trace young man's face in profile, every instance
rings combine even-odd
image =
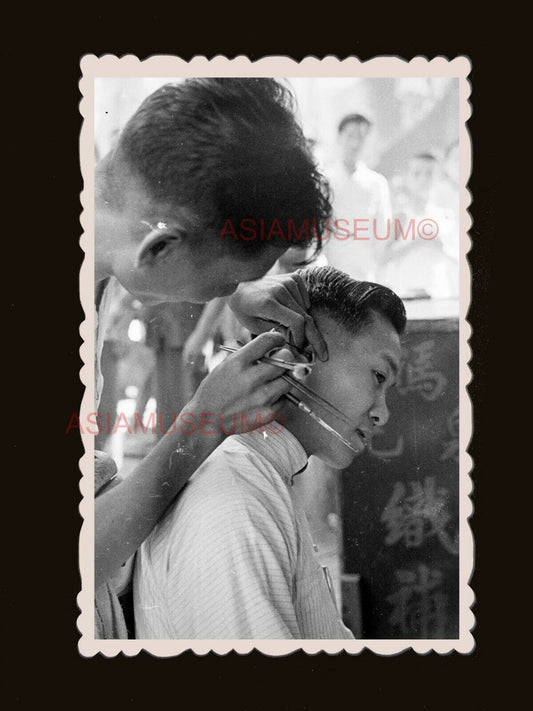
[[[285,244],[268,244],[251,258],[245,259],[240,256],[243,251],[231,251],[223,247],[221,236],[213,230],[208,235],[200,226],[200,219],[189,209],[157,204],[137,184],[130,189],[120,210],[111,213],[105,227],[107,236],[114,246],[111,255],[113,273],[127,290],[143,303],[183,301],[204,303],[218,296],[227,296],[233,293],[240,282],[254,280],[263,276],[287,249]],[[234,240],[233,236],[226,236],[222,240]]]
[[[352,424],[345,424],[314,403],[304,400],[328,423],[347,439],[360,454],[370,444],[375,427],[386,425],[389,415],[386,400],[389,389],[395,384],[400,362],[401,348],[399,335],[389,321],[376,314],[372,323],[362,329],[355,336],[348,333],[329,317],[314,311],[313,316],[328,345],[329,358],[327,362],[317,362],[305,383],[346,415]],[[302,439],[308,436],[315,455],[332,466],[339,469],[349,466],[356,454],[333,435],[329,434],[307,417],[305,423],[306,433]]]

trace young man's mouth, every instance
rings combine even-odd
[[[365,447],[369,446],[371,441],[371,436],[369,432],[360,428],[356,428],[356,432],[359,437],[363,443]]]

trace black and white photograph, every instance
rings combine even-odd
[[[470,217],[469,61],[466,57],[404,60],[393,56],[368,61],[308,58],[299,63],[279,56],[260,60],[151,57],[86,56],[81,61],[82,246],[85,256],[79,279],[85,319],[81,325],[84,395],[79,414],[72,415],[66,430],[83,438],[80,558],[80,651],[84,656],[149,653],[157,656],[256,649],[271,655],[370,650],[382,654],[469,651],[473,648],[473,539],[469,524],[471,405],[467,395],[470,277],[468,261]]]

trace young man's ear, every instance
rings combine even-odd
[[[184,234],[178,231],[171,233],[164,231],[155,230],[146,235],[138,247],[136,254],[136,266],[152,266],[157,260],[168,256],[169,252],[174,249],[184,241]]]

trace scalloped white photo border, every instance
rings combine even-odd
[[[471,171],[471,139],[466,123],[471,114],[469,75],[472,67],[469,59],[464,56],[449,59],[439,56],[430,60],[419,55],[408,61],[396,56],[380,56],[363,62],[353,56],[343,59],[331,55],[321,59],[310,55],[300,62],[285,56],[269,56],[253,61],[242,55],[233,58],[196,56],[190,62],[171,55],[154,56],[141,60],[135,56],[87,55],[81,59],[80,110],[83,120],[80,137],[80,164],[83,180],[81,225],[83,230],[80,243],[85,255],[80,272],[80,297],[86,318],[79,327],[83,342],[79,352],[84,363],[79,374],[85,388],[80,410],[80,421],[85,421],[94,408],[94,369],[95,343],[94,280],[94,79],[102,77],[166,77],[171,78],[208,76],[225,77],[456,77],[459,81],[460,199],[460,296],[459,327],[460,451],[459,522],[460,542],[459,635],[458,639],[328,640],[104,640],[94,639],[94,437],[87,433],[81,435],[85,451],[80,461],[82,498],[79,508],[82,519],[79,546],[79,562],[82,587],[77,599],[80,610],[78,625],[81,635],[78,646],[81,656],[90,657],[100,653],[109,658],[120,653],[131,657],[144,650],[158,657],[174,656],[189,650],[200,656],[213,652],[222,656],[232,651],[244,656],[254,649],[271,656],[283,656],[299,650],[312,655],[322,652],[337,654],[342,651],[356,656],[366,649],[380,655],[394,655],[410,649],[419,654],[456,652],[467,654],[474,650],[475,642],[472,633],[476,621],[471,608],[476,600],[470,584],[474,565],[474,543],[469,521],[473,511],[471,470],[472,460],[466,451],[472,435],[472,405],[466,389],[471,379],[469,338],[472,329],[466,318],[470,303],[471,271],[467,256],[471,244],[468,232],[472,224],[468,209],[472,198],[467,186]]]

